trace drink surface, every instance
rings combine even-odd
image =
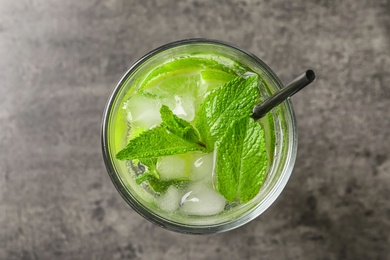
[[[236,118],[225,117],[225,125],[223,133],[212,138],[201,132],[213,132],[209,129],[216,125],[223,125],[222,120],[214,120],[213,116],[218,98],[215,93],[227,86],[232,90],[244,88],[251,77],[256,84],[257,92],[252,101],[257,103],[262,101],[266,86],[261,77],[254,76],[250,69],[232,58],[212,53],[192,53],[168,59],[163,59],[156,63],[130,83],[131,87],[124,97],[117,118],[118,128],[115,142],[118,147],[125,148],[126,144],[139,145],[136,149],[147,150],[148,143],[141,140],[161,140],[156,130],[170,122],[179,122],[180,130],[187,129],[183,138],[185,142],[193,140],[196,145],[182,152],[175,151],[168,153],[127,159],[128,177],[142,189],[136,189],[145,200],[157,211],[163,212],[165,216],[176,215],[199,218],[221,214],[228,211],[232,211],[251,200],[257,194],[244,194],[248,188],[258,192],[264,182],[273,160],[275,142],[273,113],[270,113],[258,122],[248,121],[251,113]],[[233,129],[229,124],[245,120],[248,131]],[[223,102],[226,106],[221,108],[222,111],[234,110],[234,106],[227,105],[236,103],[240,110],[240,100],[232,100],[229,102]],[[246,164],[257,174],[251,180],[250,173],[243,172]],[[237,168],[235,164],[228,164],[238,158],[241,164]],[[259,164],[248,164],[252,158],[258,159]],[[151,138],[145,139],[148,131],[154,131]],[[175,133],[175,129],[167,128],[166,131]],[[256,142],[251,145],[242,144],[249,141]],[[229,185],[236,185],[235,190],[230,189]],[[200,115],[211,113],[202,119]],[[228,136],[223,136],[225,132],[232,133]],[[258,136],[256,140],[251,140],[253,136]],[[227,115],[238,115],[233,112]],[[231,175],[226,177],[225,171]],[[178,140],[173,146],[182,141]]]

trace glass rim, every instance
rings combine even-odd
[[[121,196],[139,215],[158,226],[176,232],[190,234],[208,234],[224,232],[237,228],[249,222],[262,214],[265,210],[269,208],[278,197],[286,185],[291,175],[295,162],[298,142],[297,142],[296,119],[290,98],[284,102],[286,106],[289,116],[287,117],[290,124],[288,135],[288,146],[290,147],[287,151],[286,160],[281,175],[261,205],[248,214],[244,214],[230,222],[224,223],[205,225],[191,225],[169,221],[166,219],[152,212],[136,201],[129,199],[128,192],[123,186],[111,159],[111,155],[108,145],[108,124],[110,113],[115,103],[116,96],[119,93],[127,79],[135,70],[151,57],[166,50],[185,45],[198,44],[211,44],[224,46],[233,49],[250,57],[264,69],[275,82],[275,86],[279,89],[283,88],[283,84],[273,71],[259,58],[249,52],[224,41],[202,38],[192,38],[172,42],[163,45],[149,52],[136,61],[125,73],[116,85],[108,99],[103,114],[101,129],[101,142],[104,162],[109,176],[116,189]]]

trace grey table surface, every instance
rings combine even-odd
[[[327,0],[307,1],[190,1],[146,1],[104,0],[82,1],[27,0],[0,0],[0,259],[390,259],[390,2],[386,0],[331,1]],[[108,177],[102,159],[100,143],[100,126],[103,110],[110,92],[125,71],[146,52],[171,41],[194,37],[204,37],[227,41],[252,52],[264,60],[286,83],[307,68],[313,68],[319,77],[315,84],[292,98],[298,123],[299,147],[295,168],[288,184],[280,197],[263,215],[241,228],[226,233],[209,236],[193,236],[174,233],[155,226],[137,215],[120,197]]]

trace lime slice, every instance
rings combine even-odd
[[[173,60],[152,71],[143,81],[139,89],[140,93],[146,93],[162,97],[172,96],[175,94],[185,94],[196,95],[203,82],[201,78],[201,73],[205,71],[214,71],[217,73],[216,78],[218,81],[224,74],[225,75],[236,74],[231,69],[216,61],[211,59],[192,57],[193,58],[184,57],[182,58]],[[222,75],[218,75],[219,70],[223,75]]]
[[[167,77],[171,77],[172,74],[186,74],[192,72],[200,71],[213,69],[214,70],[219,70],[224,71],[230,74],[234,74],[234,71],[220,63],[214,60],[210,59],[200,58],[194,57],[188,58],[190,57],[184,57],[182,58],[176,59],[166,63],[151,72],[145,79],[143,85],[140,89],[144,89],[148,87],[148,85],[154,84],[154,80],[161,80]]]

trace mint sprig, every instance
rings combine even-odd
[[[247,202],[257,195],[265,179],[268,162],[266,154],[264,132],[261,126],[250,117],[253,108],[259,101],[259,91],[258,87],[259,79],[257,75],[245,77],[238,77],[211,92],[203,102],[196,116],[196,129],[188,122],[178,117],[166,106],[162,106],[160,110],[162,121],[160,125],[144,132],[130,141],[128,145],[115,156],[119,160],[132,160],[137,159],[148,168],[146,172],[136,178],[138,185],[146,180],[154,191],[162,193],[171,185],[179,186],[187,184],[189,180],[162,180],[156,170],[157,157],[184,153],[192,151],[211,152],[216,150],[216,163],[215,167],[216,179],[216,188],[229,202],[236,201],[243,203]]]

